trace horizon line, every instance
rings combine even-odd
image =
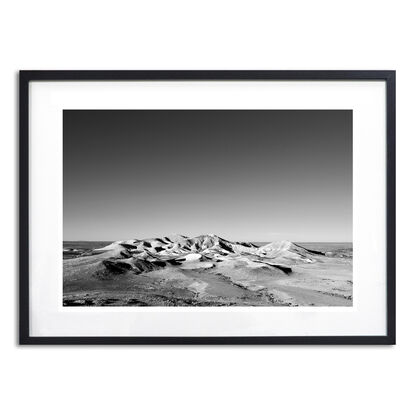
[[[296,242],[313,243],[311,242],[318,243],[353,243],[353,240],[350,241],[346,240],[335,240],[337,241],[329,240],[292,240],[285,238],[281,238],[266,240],[252,240],[244,238],[244,239],[239,238],[235,239],[223,238],[218,235],[214,234],[202,234],[190,237],[185,235],[180,235],[188,238],[192,238],[205,235],[215,235],[223,239],[227,239],[231,241],[265,242],[286,241]],[[135,238],[122,238],[114,239],[110,238],[102,239],[62,239],[63,242],[111,242],[128,240],[135,239],[139,240],[154,239],[168,237],[170,236],[168,235],[159,237]]]

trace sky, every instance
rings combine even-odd
[[[352,110],[63,110],[64,161],[64,241],[78,240],[105,241],[166,236],[176,234],[191,236],[210,233],[235,241],[273,241],[280,240],[324,242],[352,242]]]

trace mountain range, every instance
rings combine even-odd
[[[76,257],[64,261],[64,305],[190,305],[195,306],[240,305],[351,305],[352,293],[352,251],[337,253],[308,249],[298,244],[287,241],[278,241],[259,246],[250,242],[233,242],[213,234],[207,234],[194,237],[179,235],[145,239],[134,239],[117,241],[103,247],[81,253]]]
[[[140,240],[136,239],[115,242],[105,247],[96,249],[95,252],[111,251],[115,258],[105,260],[104,265],[112,272],[124,272],[128,270],[137,273],[170,265],[184,267],[188,269],[211,268],[222,262],[237,261],[243,262],[245,266],[253,268],[259,267],[273,269],[288,274],[292,272],[290,265],[301,263],[312,263],[318,260],[325,253],[309,250],[289,241],[273,242],[263,246],[259,247],[252,243],[240,242],[232,242],[213,234],[188,237],[181,235]]]

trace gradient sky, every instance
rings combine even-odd
[[[342,242],[352,241],[352,111],[344,110],[137,110],[64,110],[64,240],[113,240],[164,236],[178,233],[191,236],[207,233],[214,233],[231,240],[259,241],[276,240]]]

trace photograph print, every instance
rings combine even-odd
[[[352,110],[63,110],[63,306],[68,307],[127,306],[190,307],[349,307],[353,305],[352,184],[352,146],[353,114]]]

